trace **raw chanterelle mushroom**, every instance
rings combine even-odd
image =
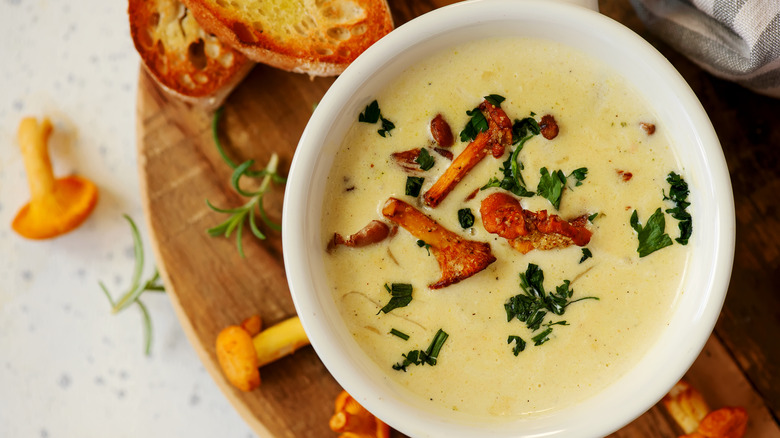
[[[18,133],[18,139],[23,157],[31,194],[31,201],[21,208],[12,222],[12,228],[23,237],[34,239],[43,239],[52,238],[68,232],[77,227],[87,218],[96,205],[98,196],[97,188],[90,180],[77,176],[54,179],[47,143],[52,130],[52,123],[45,117],[40,124],[35,118],[27,117],[20,122]]]
[[[216,342],[216,354],[223,372],[228,381],[240,390],[250,391],[258,387],[261,382],[259,368],[267,364],[292,353],[302,347],[310,343],[297,316],[290,318],[262,331],[259,316],[254,316],[244,321],[240,326],[228,326],[219,333]]]

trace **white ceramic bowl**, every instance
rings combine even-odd
[[[363,405],[394,428],[414,437],[604,436],[625,425],[653,406],[690,367],[711,333],[722,306],[731,273],[735,231],[733,200],[728,172],[718,139],[704,110],[682,77],[651,45],[620,24],[587,8],[549,1],[481,0],[457,4],[434,11],[402,25],[365,52],[338,78],[320,102],[301,137],[290,171],[284,203],[282,236],[287,277],[297,311],[316,352],[337,381]],[[596,396],[582,403],[534,418],[507,422],[477,422],[432,408],[399,390],[383,377],[384,372],[362,352],[341,318],[326,284],[320,223],[325,184],[335,154],[349,126],[368,101],[404,69],[446,47],[496,35],[538,37],[560,42],[586,53],[608,65],[635,85],[658,114],[659,120],[672,133],[690,185],[695,228],[692,259],[684,281],[684,291],[667,328],[634,368]]]

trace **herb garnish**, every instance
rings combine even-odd
[[[526,347],[526,343],[523,339],[518,336],[514,335],[510,335],[507,340],[507,344],[511,344],[514,340],[516,343],[512,350],[514,355],[518,356],[520,352],[524,351],[525,347]]]
[[[145,342],[145,354],[149,355],[151,350],[152,334],[152,329],[151,318],[147,308],[140,299],[141,294],[146,291],[157,292],[165,292],[164,286],[160,281],[159,272],[155,269],[153,276],[144,283],[140,283],[144,262],[144,251],[139,231],[134,221],[127,215],[122,215],[130,224],[133,241],[135,264],[131,280],[131,285],[128,290],[119,300],[115,302],[103,282],[98,283],[112,307],[112,313],[116,314],[126,308],[133,304],[137,304],[142,313]]]
[[[458,210],[458,219],[460,224],[463,229],[469,228],[473,226],[475,221],[475,218],[470,208],[465,208]]]
[[[404,359],[401,363],[396,363],[391,367],[395,370],[401,370],[406,371],[406,368],[410,365],[423,365],[427,364],[433,366],[437,364],[437,357],[444,343],[447,339],[449,335],[440,328],[435,335],[431,343],[426,351],[418,350],[412,350],[407,353],[402,355]]]
[[[596,212],[588,216],[588,220],[592,223],[594,222],[595,218],[597,218],[599,214],[600,213]]]
[[[542,167],[540,170],[541,177],[537,189],[537,193],[541,196],[549,200],[552,205],[557,209],[559,209],[561,196],[566,183],[566,178],[563,172],[560,170],[549,173],[546,167]]]
[[[420,166],[420,170],[426,171],[432,168],[435,162],[434,158],[430,155],[426,148],[421,148],[419,154],[415,160]]]
[[[583,263],[587,259],[592,257],[592,255],[591,251],[587,248],[582,248],[582,256],[579,262],[579,263]]]
[[[575,187],[582,185],[582,181],[586,178],[588,172],[588,168],[582,167],[574,170],[567,176],[560,170],[549,173],[546,167],[542,167],[540,171],[541,178],[536,193],[548,199],[555,208],[559,210],[562,194],[567,185],[568,178],[572,177],[576,180]]]
[[[415,197],[419,196],[424,179],[423,177],[408,176],[406,181],[405,190],[405,195]]]
[[[421,240],[417,240],[416,243],[418,247],[424,247],[428,253],[429,257],[430,255],[430,251],[431,245],[426,243],[425,241],[420,239]]]
[[[386,283],[384,287],[387,292],[391,294],[391,299],[377,314],[383,312],[386,314],[395,309],[407,306],[412,300],[412,293],[413,289],[411,284],[399,283],[394,283],[389,287]]]
[[[364,112],[360,113],[358,120],[365,123],[374,124],[381,120],[381,128],[377,132],[383,137],[390,135],[390,131],[395,127],[394,123],[384,118],[381,113],[377,100],[375,100],[365,107]]]
[[[502,102],[505,101],[505,97],[495,94],[491,94],[487,96],[484,96],[484,99],[494,106],[496,107],[500,107]]]
[[[639,243],[637,250],[640,258],[650,254],[665,247],[672,245],[672,240],[665,232],[665,216],[659,207],[650,217],[644,227],[639,223],[637,210],[634,210],[630,219],[630,225],[637,233]]]
[[[464,128],[460,133],[460,138],[462,142],[469,142],[474,140],[479,133],[484,132],[488,130],[488,122],[478,107],[475,108],[465,113],[471,117]]]
[[[212,123],[212,135],[218,151],[227,165],[234,169],[231,178],[231,184],[235,191],[241,195],[250,198],[244,205],[230,209],[217,208],[206,199],[207,206],[214,211],[230,215],[227,220],[207,230],[208,234],[214,237],[222,235],[228,239],[235,230],[238,251],[241,257],[245,257],[242,242],[243,226],[247,222],[253,235],[263,241],[267,236],[259,229],[257,222],[257,213],[267,226],[277,231],[281,231],[281,226],[273,222],[268,216],[263,206],[263,197],[270,189],[270,182],[284,184],[287,180],[277,173],[279,159],[277,154],[272,154],[265,168],[259,171],[251,170],[254,160],[248,160],[239,165],[235,164],[227,155],[219,139],[218,130],[218,123],[224,108],[220,107],[215,113]],[[240,181],[242,177],[263,178],[257,190],[253,191],[246,191],[240,187]]]
[[[410,336],[394,328],[393,327],[389,333],[402,339],[405,341],[407,341],[410,337]]]
[[[520,273],[520,285],[524,293],[511,297],[504,305],[508,322],[515,318],[525,323],[527,328],[533,331],[539,330],[543,324],[547,327],[542,333],[535,335],[532,339],[535,345],[539,345],[547,340],[549,335],[552,331],[552,325],[566,325],[565,321],[543,323],[548,312],[558,315],[564,315],[566,307],[578,301],[589,299],[599,300],[599,298],[590,296],[571,300],[574,291],[570,286],[570,281],[566,280],[556,288],[555,292],[546,293],[544,286],[544,272],[537,265],[529,263],[525,273]]]
[[[688,184],[684,181],[682,177],[674,172],[670,172],[667,177],[667,181],[670,185],[669,195],[663,194],[663,200],[672,200],[675,204],[675,208],[664,210],[668,213],[675,219],[679,221],[678,227],[680,231],[680,236],[674,240],[683,245],[687,245],[689,239],[692,234],[692,217],[685,209],[691,204],[686,200],[689,193]]]
[[[512,142],[514,149],[508,158],[503,162],[501,170],[504,176],[503,180],[499,180],[495,177],[491,178],[485,186],[481,187],[482,190],[492,187],[499,187],[521,197],[530,197],[535,195],[535,193],[527,189],[526,185],[521,173],[524,168],[522,163],[518,159],[520,153],[526,141],[540,133],[540,128],[537,121],[532,117],[528,117],[521,120],[515,120],[512,129]]]

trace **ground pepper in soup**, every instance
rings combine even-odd
[[[671,137],[637,92],[602,64],[557,43],[530,39],[487,39],[451,48],[405,71],[358,114],[336,157],[327,182],[322,228],[326,267],[334,300],[355,339],[390,379],[428,402],[469,415],[512,418],[547,411],[578,402],[602,390],[639,360],[668,320],[680,290],[690,248],[686,245],[692,229],[684,170],[670,148]]]

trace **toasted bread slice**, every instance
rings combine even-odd
[[[217,38],[203,30],[188,9],[179,0],[129,0],[128,11],[132,39],[147,71],[164,90],[188,102],[211,108],[218,107],[236,85],[245,77],[255,63],[230,46],[222,43]]]
[[[285,70],[317,76],[331,76],[339,74],[360,54],[372,44],[393,29],[392,17],[386,0],[183,0],[204,28],[225,42],[240,50],[252,60],[270,65]]]

